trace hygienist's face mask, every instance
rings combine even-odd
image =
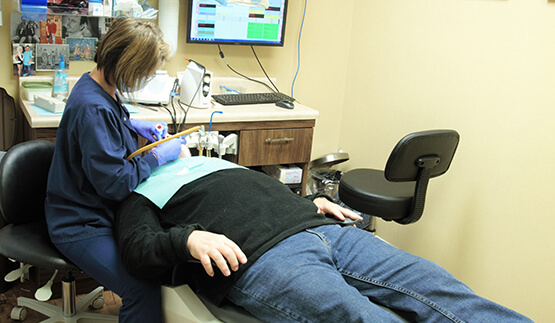
[[[124,84],[122,83],[120,88],[125,92],[129,92],[140,91],[146,87],[148,83],[152,81],[156,76],[156,74],[154,74],[146,78],[142,78],[141,80],[138,80],[133,88],[129,88]]]

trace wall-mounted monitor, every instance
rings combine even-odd
[[[284,42],[287,7],[288,0],[264,0],[259,3],[267,3],[267,8],[261,5],[250,5],[240,4],[230,0],[189,0],[187,27],[187,43],[217,44],[257,45],[274,46],[283,46]]]

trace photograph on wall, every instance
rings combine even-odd
[[[13,75],[16,76],[22,76],[23,68],[23,59],[24,45],[18,43],[14,43],[13,45],[12,43],[12,53],[13,71]]]
[[[46,21],[40,21],[40,43],[45,44],[63,44],[62,35],[62,16],[58,15],[47,15]]]
[[[87,0],[47,0],[47,13],[63,14],[80,15],[84,15],[88,14],[88,9],[89,5]]]
[[[22,19],[22,13],[12,12],[10,16],[10,22],[11,42],[23,44],[24,43],[40,43],[40,30],[39,23],[36,21],[26,20]]]
[[[96,17],[76,16],[62,16],[62,38],[95,38],[100,39],[102,32],[101,28],[103,27],[104,23],[103,18]]]
[[[65,68],[68,69],[69,67],[69,46],[66,44],[62,45],[42,44],[37,44],[36,53],[36,65],[37,70],[41,71],[46,70],[57,70],[59,66],[59,62],[63,60],[65,64]]]
[[[13,76],[31,76],[36,74],[36,63],[35,44],[31,43],[13,43],[12,48]]]
[[[103,34],[105,34],[108,29],[109,31],[109,29],[113,23],[117,18],[105,18],[104,21],[103,27],[104,29],[102,33]]]
[[[74,61],[92,61],[94,57],[97,42],[97,38],[66,38],[66,43],[69,47],[69,60]]]

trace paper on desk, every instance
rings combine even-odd
[[[64,113],[62,112],[54,113],[42,108],[38,106],[33,103],[30,103],[30,105],[35,111],[39,116],[60,116]]]
[[[124,106],[128,109],[129,113],[139,113],[139,109],[137,108],[131,104],[127,103],[123,103]]]
[[[49,111],[38,106],[33,103],[30,103],[30,105],[39,116],[60,116],[64,113],[63,112],[55,113]],[[137,108],[130,104],[128,104],[124,103],[125,107],[128,109],[129,113],[138,113],[139,111]]]

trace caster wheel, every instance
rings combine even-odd
[[[27,315],[27,311],[26,308],[18,306],[14,306],[16,307],[13,307],[11,313],[10,312],[10,317],[12,320],[21,321],[25,320]]]
[[[92,309],[96,310],[101,309],[104,305],[105,301],[103,297],[101,296],[92,301],[91,305],[89,307]]]

